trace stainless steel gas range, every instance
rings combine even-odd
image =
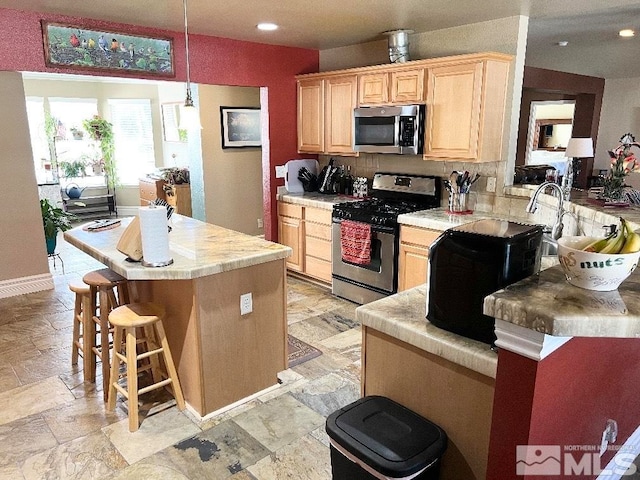
[[[347,202],[334,205],[332,219],[332,293],[360,304],[365,304],[397,292],[397,274],[399,239],[398,214],[440,207],[441,187],[440,178],[431,176],[397,174],[389,173],[375,173],[369,199],[359,202]]]

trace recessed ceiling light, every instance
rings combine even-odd
[[[257,25],[257,28],[260,30],[266,31],[270,31],[277,30],[279,26],[273,23],[261,23]]]
[[[635,36],[635,31],[631,29],[624,29],[619,31],[619,35],[622,37],[631,37]]]
[[[568,45],[568,41],[560,41],[556,43],[558,44],[557,45],[561,47],[566,47]]]

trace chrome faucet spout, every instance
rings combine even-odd
[[[551,230],[552,237],[556,240],[562,236],[563,227],[562,218],[565,214],[564,207],[564,197],[562,189],[559,185],[553,182],[547,182],[549,181],[543,183],[536,189],[529,202],[526,208],[527,213],[534,213],[537,208],[538,200],[540,193],[545,191],[549,187],[555,192],[557,193],[558,202],[557,215],[556,220]]]

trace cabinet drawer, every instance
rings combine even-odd
[[[296,205],[282,202],[278,202],[278,214],[283,216],[302,219],[302,211],[303,207],[299,205]]]
[[[321,239],[331,241],[331,226],[313,223],[305,222],[305,231],[307,236]]]
[[[330,226],[332,221],[332,210],[329,210],[307,207],[305,209],[305,219],[309,222],[313,222],[323,224]]]
[[[319,259],[311,256],[307,256],[305,260],[306,267],[305,272],[308,275],[323,281],[327,282],[331,282],[331,262]]]
[[[400,233],[400,243],[408,243],[428,247],[440,236],[442,232],[438,231],[402,225]]]
[[[157,198],[165,199],[165,195],[162,187],[164,183],[162,180],[153,181],[155,180],[139,180],[139,193],[142,205],[147,204],[147,202],[153,202]]]
[[[307,236],[305,244],[306,254],[326,261],[331,261],[331,241],[324,240]]]

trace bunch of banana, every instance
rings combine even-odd
[[[620,218],[620,228],[615,232],[604,238],[596,240],[584,247],[583,251],[607,254],[621,254],[634,253],[640,251],[640,235],[632,231],[627,222],[622,218]]]

